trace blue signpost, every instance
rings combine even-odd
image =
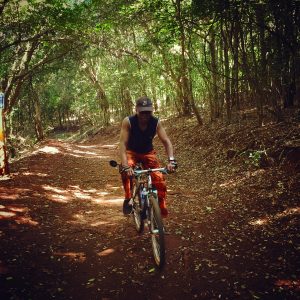
[[[4,109],[4,93],[0,92],[0,109]]]

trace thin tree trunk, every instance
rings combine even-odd
[[[30,79],[30,83],[31,97],[33,104],[34,111],[34,115],[35,131],[37,140],[40,141],[44,139],[44,135],[42,123],[41,112],[41,107],[40,102],[39,95],[36,89],[33,84],[32,79]]]

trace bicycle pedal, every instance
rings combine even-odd
[[[164,230],[164,234],[166,235],[170,235],[172,234],[168,231],[167,231],[165,227],[163,228]]]

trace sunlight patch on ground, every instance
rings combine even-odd
[[[86,153],[82,155],[78,154],[70,153],[68,155],[78,158],[81,158],[82,157],[96,159],[94,158],[104,159],[108,159],[109,157],[110,156],[106,156],[95,154],[94,155],[96,156],[84,156],[87,155]]]
[[[102,225],[106,225],[110,223],[106,221],[99,221],[89,224],[93,227],[97,227]]]
[[[81,191],[76,191],[75,190],[74,195],[76,198],[88,200],[92,198],[91,196],[84,193],[84,191],[80,192]]]
[[[97,156],[97,153],[88,151],[75,150],[71,151],[76,154],[77,154],[92,155]]]
[[[94,216],[92,216],[85,214],[74,214],[73,217],[74,220],[71,220],[66,223],[72,224],[76,224],[87,225],[95,228],[96,227],[107,226],[111,226],[116,224],[109,221],[95,221],[93,217]],[[95,213],[95,211],[92,212]]]
[[[28,216],[21,216],[16,213],[27,213],[29,209],[27,207],[23,207],[7,206],[0,205],[0,209],[4,211],[0,211],[0,220],[3,219],[12,219],[18,224],[25,224],[29,225],[36,226],[39,224],[37,221],[32,220],[32,218]]]
[[[27,189],[15,188],[11,190],[7,190],[7,188],[1,188],[0,186],[0,199],[4,200],[16,200],[25,192],[30,191],[30,189]]]
[[[12,212],[0,211],[0,219],[8,219],[13,217],[17,215],[16,214]]]
[[[245,176],[233,178],[226,181],[220,184],[219,186],[223,188],[232,188],[237,186],[244,182],[245,180],[250,178],[251,177],[259,176],[260,175],[266,172],[264,171],[266,170],[260,169],[261,170],[256,170],[252,172],[248,171],[243,175]]]
[[[1,193],[0,195],[0,199],[5,200],[17,200],[20,196],[20,194],[15,194]]]
[[[114,143],[116,144],[107,144],[100,146],[101,148],[108,149],[113,149],[117,148],[118,144],[119,143]]]
[[[44,190],[49,191],[55,192],[58,193],[64,193],[62,194],[66,193],[66,191],[62,189],[55,187],[53,187],[48,185],[44,185],[42,186]]]
[[[106,249],[98,253],[96,254],[101,257],[109,255],[115,252],[115,250],[111,248],[107,249]]]
[[[98,192],[97,195],[102,196],[110,195],[109,194],[109,192]]]
[[[22,175],[28,176],[32,176],[45,177],[50,176],[47,174],[43,173],[39,173],[27,172],[23,172]]]
[[[258,226],[270,224],[273,222],[289,216],[298,215],[300,215],[300,207],[296,207],[292,208],[288,208],[283,211],[272,216],[268,216],[263,218],[260,218],[256,220],[250,221],[249,224],[254,226]]]
[[[29,217],[19,217],[15,220],[17,224],[26,224],[34,226],[40,225],[39,224],[38,222],[33,220]]]
[[[269,219],[267,218],[262,218],[249,222],[250,225],[257,226],[265,225],[269,223]]]
[[[117,186],[110,184],[106,184],[105,188],[111,190],[115,190],[122,189],[123,191],[123,186]]]
[[[238,177],[234,179],[230,179],[226,181],[219,185],[220,187],[225,188],[235,187],[240,184],[247,179],[247,175],[246,177],[242,177],[240,178]]]
[[[294,215],[300,215],[300,207],[296,207],[294,208],[288,208],[282,212],[281,213],[277,213],[274,217],[274,219],[279,219],[283,218],[287,216]]]
[[[61,195],[50,195],[52,201],[60,203],[67,203],[71,200],[73,199],[69,196]]]
[[[95,204],[99,204],[118,205],[123,202],[123,198],[112,198],[110,192],[104,190],[90,189],[82,189],[77,185],[72,185],[65,189],[60,188],[48,185],[43,185],[43,189],[48,192],[46,197],[52,201],[62,203],[67,203],[76,200],[90,201]],[[120,188],[115,188],[118,189]]]
[[[70,188],[75,189],[77,191],[81,191],[87,193],[95,193],[99,190],[95,189],[84,189],[86,190],[81,189],[78,185],[74,186],[76,185],[71,185]]]
[[[54,187],[47,185],[43,185],[42,188],[47,191],[49,192],[53,192],[52,194],[48,194],[49,199],[55,202],[62,203],[66,203],[73,199],[72,198],[70,195],[67,195],[69,192],[66,190],[61,189],[56,187]]]
[[[76,262],[80,262],[81,263],[85,261],[86,260],[86,256],[84,252],[54,252],[54,255],[65,257],[72,260]]]
[[[294,279],[288,280],[290,279],[280,279],[282,280],[277,280],[275,284],[275,286],[282,288],[286,288],[300,290],[300,280],[298,279],[292,280]]]
[[[44,153],[49,154],[56,154],[60,153],[60,149],[59,151],[57,148],[49,146],[44,146],[46,147],[41,148],[34,152],[32,153],[35,154],[40,152]]]
[[[7,206],[7,209],[11,210],[9,211],[18,212],[27,212],[28,210],[28,208],[26,207],[19,207],[11,206]]]
[[[84,216],[81,214],[76,214],[72,216],[74,217],[74,218],[78,220],[84,220]]]
[[[97,204],[116,204],[123,203],[123,200],[125,199],[121,198],[112,198],[110,199],[93,199],[92,201]]]
[[[78,148],[86,149],[95,148],[97,149],[99,146],[97,145],[77,145]]]

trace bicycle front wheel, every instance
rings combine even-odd
[[[158,195],[152,194],[149,195],[150,209],[150,226],[151,240],[153,252],[154,259],[156,264],[159,268],[163,267],[165,263],[165,248],[164,229],[161,214],[157,196]]]
[[[144,228],[144,221],[141,216],[141,203],[139,195],[139,191],[136,191],[137,188],[136,183],[133,183],[132,195],[133,197],[133,218],[135,225],[135,227],[138,233],[142,233]]]

